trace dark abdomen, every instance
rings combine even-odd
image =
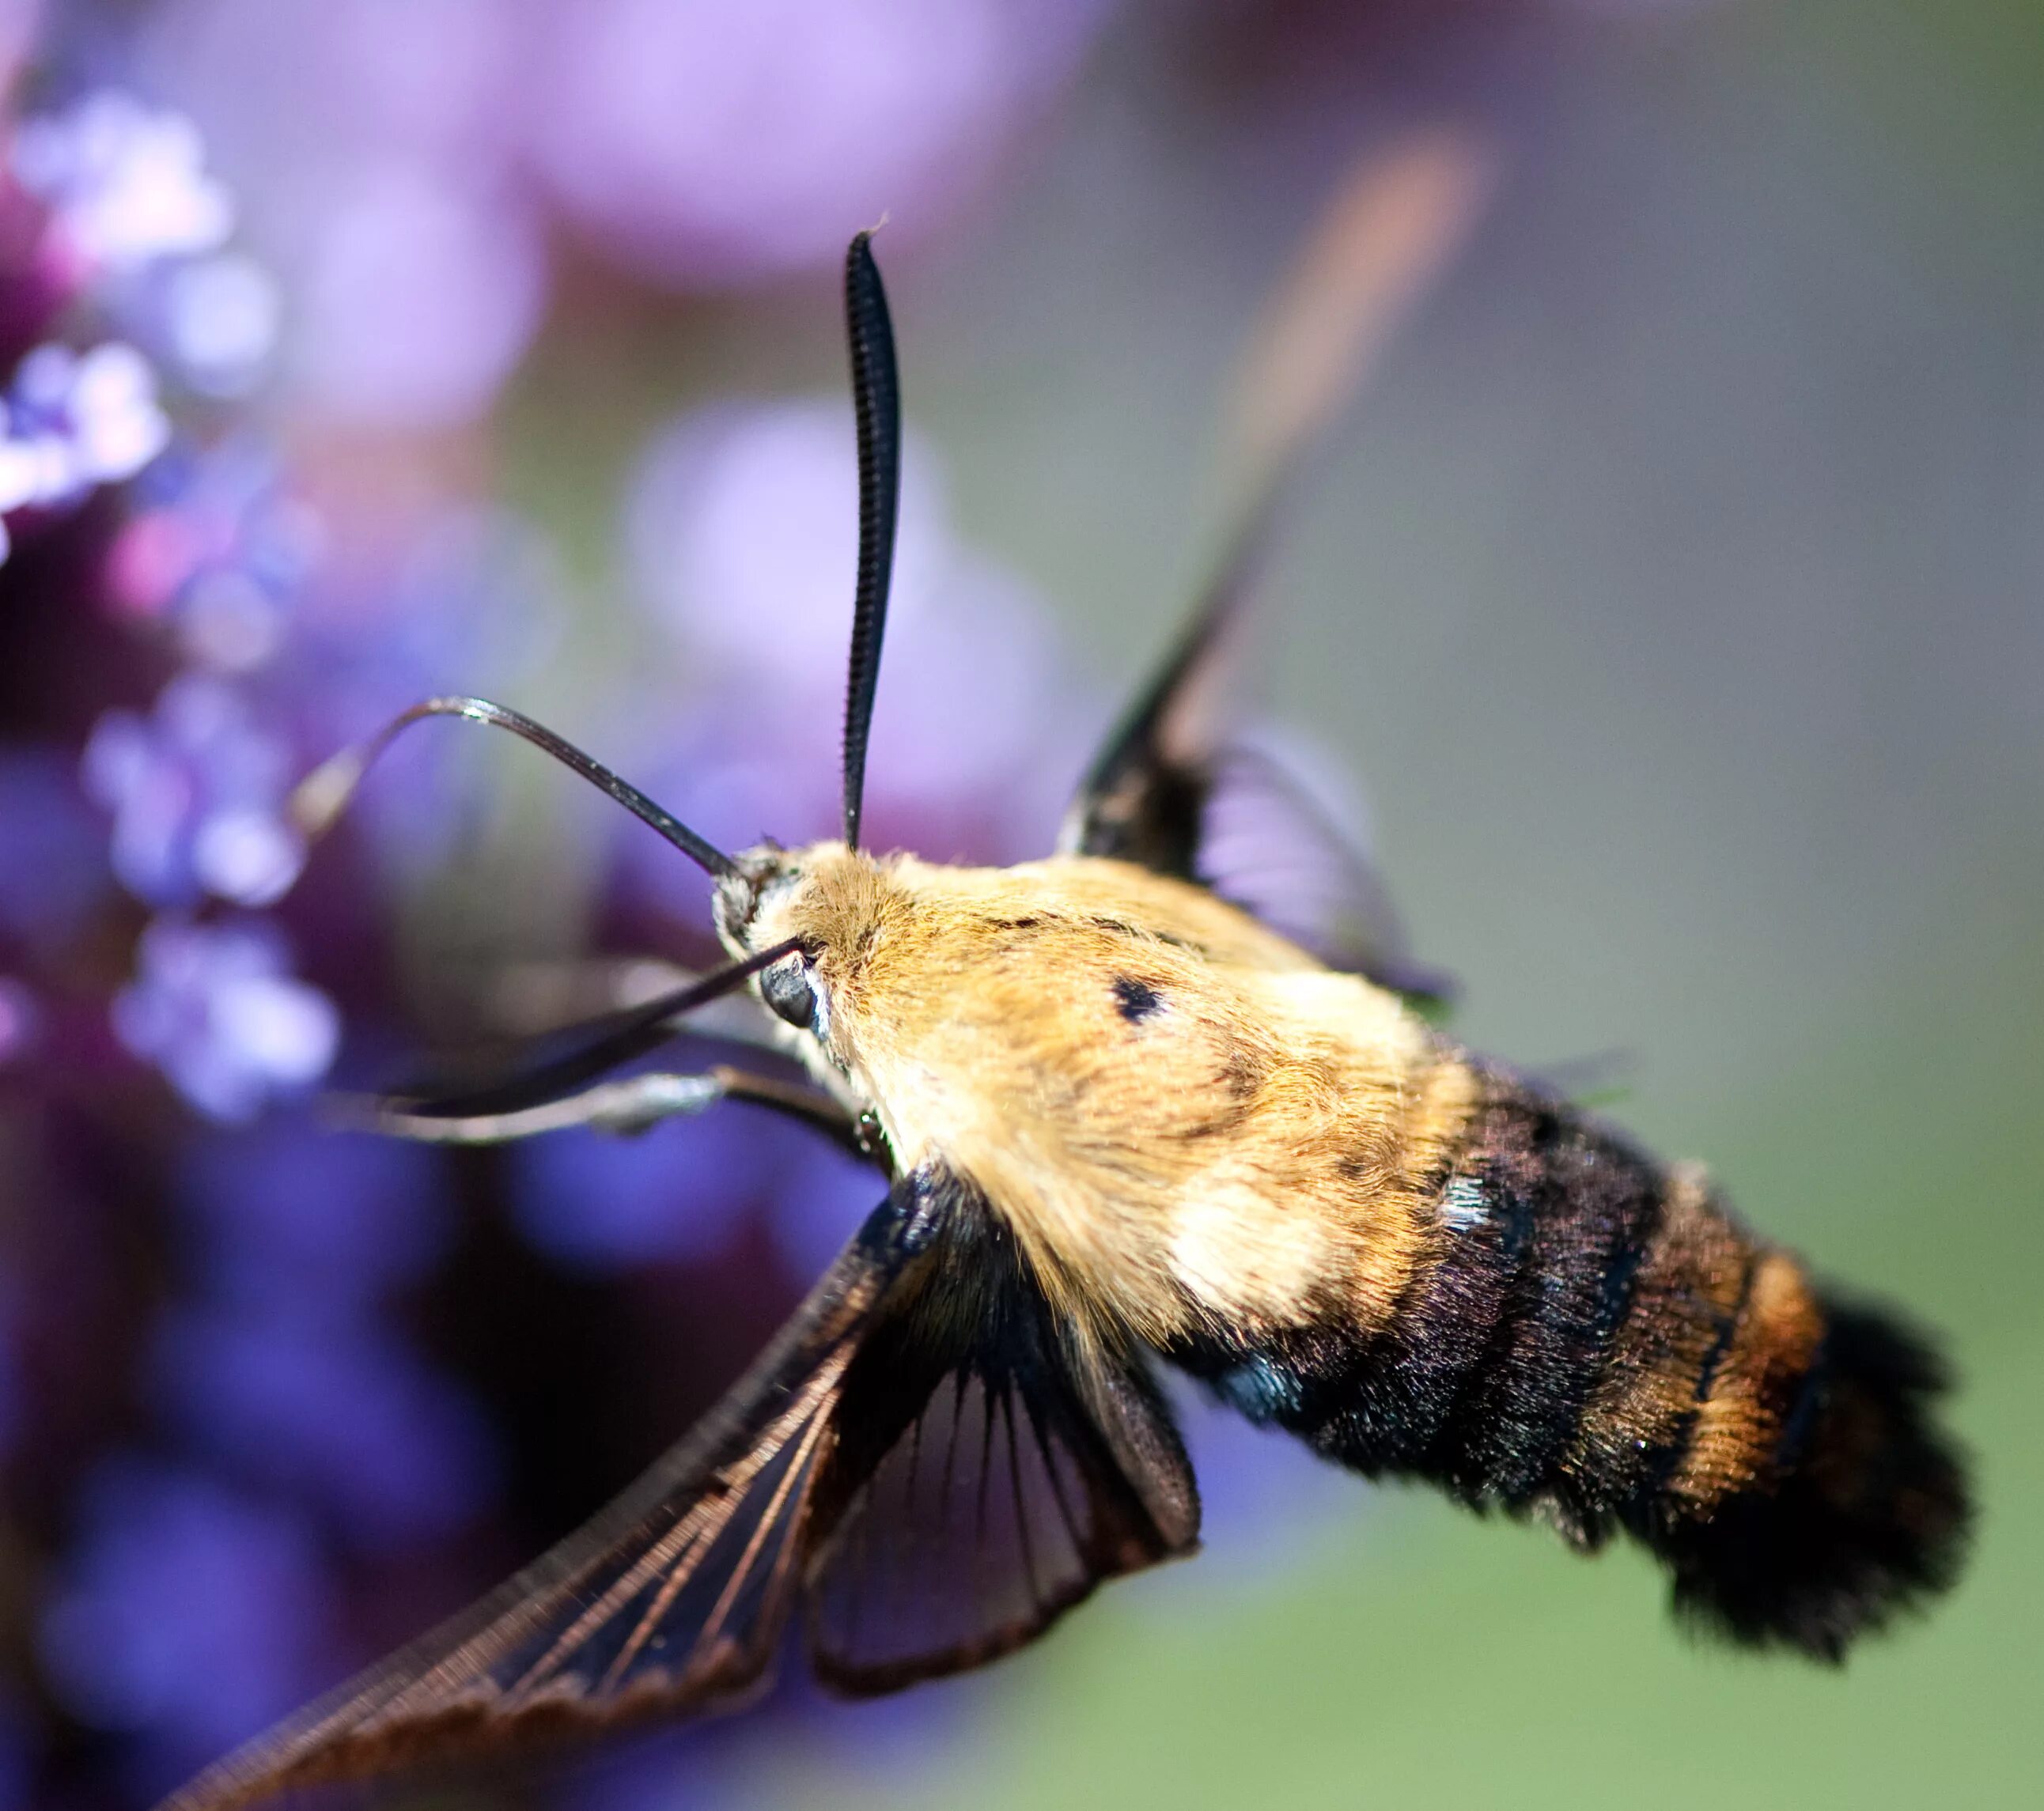
[[[1927,1413],[1943,1380],[1927,1347],[1886,1314],[1844,1306],[1815,1289],[1793,1257],[1755,1241],[1689,1171],[1661,1168],[1608,1133],[1505,1076],[1490,1073],[1462,1155],[1439,1184],[1439,1227],[1388,1326],[1367,1334],[1339,1319],[1266,1336],[1219,1330],[1170,1355],[1254,1418],[1289,1427],[1329,1457],[1366,1473],[1419,1475],[1474,1506],[1541,1515],[1587,1550],[1623,1529],[1646,1543],[1669,1566],[1679,1608],[1738,1638],[1837,1658],[1854,1635],[1950,1580],[1967,1520],[1961,1470]]]

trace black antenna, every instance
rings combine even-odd
[[[399,715],[367,741],[332,756],[294,789],[290,806],[292,819],[309,840],[324,833],[350,800],[367,769],[401,731],[414,723],[432,716],[451,716],[508,731],[539,747],[621,804],[714,877],[724,877],[736,872],[731,858],[592,757],[523,714],[487,700],[472,697],[440,697],[425,700]]]
[[[851,849],[859,845],[866,751],[883,639],[898,512],[901,451],[898,376],[891,324],[884,287],[870,249],[870,232],[862,232],[853,238],[847,255],[845,282],[847,325],[856,417],[860,490],[859,543],[855,614],[849,658],[843,750],[843,838]]]

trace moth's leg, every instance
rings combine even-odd
[[[428,1103],[387,1096],[334,1096],[328,1102],[331,1116],[348,1126],[419,1141],[462,1145],[495,1144],[580,1126],[627,1136],[642,1132],[664,1119],[697,1115],[723,1099],[745,1101],[784,1114],[821,1131],[854,1154],[886,1166],[871,1140],[843,1105],[821,1090],[719,1065],[695,1074],[657,1072],[605,1082],[556,1100],[509,1111],[467,1115],[436,1114]]]

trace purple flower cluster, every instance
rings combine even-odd
[[[6,700],[0,730],[0,1109],[10,1126],[0,1186],[29,1207],[0,1234],[0,1452],[36,1577],[6,1580],[9,1601],[40,1606],[33,1640],[50,1699],[97,1747],[0,1703],[0,1790],[44,1747],[74,1755],[37,1788],[49,1797],[148,1794],[317,1688],[375,1646],[350,1613],[356,1574],[444,1552],[494,1501],[495,1437],[476,1392],[431,1360],[404,1313],[448,1237],[448,1181],[430,1154],[334,1134],[282,1109],[328,1074],[347,1019],[374,1026],[396,1009],[389,973],[355,961],[315,984],[294,957],[320,915],[276,912],[307,858],[284,801],[308,758],[440,678],[463,639],[532,649],[535,586],[505,587],[507,533],[448,503],[389,520],[336,517],[313,503],[260,436],[221,413],[268,359],[279,317],[275,285],[230,241],[236,212],[188,120],[104,87],[10,129],[8,206],[25,223],[0,266],[0,308],[17,353],[0,440],[0,503],[16,533],[0,585],[0,668],[63,673],[66,683]],[[508,589],[506,636],[475,620],[479,598]],[[374,923],[390,904],[358,888],[353,908]],[[443,1560],[450,1600],[479,1582]],[[120,1248],[149,1253],[133,1275],[102,1255]],[[154,1075],[190,1110],[167,1115]],[[339,525],[354,557],[332,558]]]

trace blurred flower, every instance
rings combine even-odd
[[[473,691],[527,671],[553,647],[567,583],[551,539],[512,510],[483,504],[445,502],[402,526],[378,523],[378,546],[367,556],[349,547],[305,591],[302,616],[277,671],[275,693],[309,731],[336,742],[358,736],[390,714],[437,691]]]
[[[309,1316],[275,1301],[263,1307],[181,1313],[164,1328],[156,1376],[171,1424],[195,1450],[225,1461],[237,1473],[315,1502],[351,1541],[367,1548],[401,1547],[446,1533],[471,1517],[487,1496],[490,1445],[471,1401],[386,1330],[350,1317]]]
[[[182,447],[158,464],[136,487],[136,509],[117,534],[106,563],[109,588],[117,607],[138,617],[169,617],[185,656],[196,665],[227,673],[245,673],[266,666],[279,653],[325,545],[323,525],[316,512],[288,485],[275,452],[248,434],[230,436],[201,453]]]
[[[138,351],[121,342],[109,342],[80,355],[58,343],[39,346],[21,361],[7,404],[7,431],[0,439],[0,516],[25,507],[52,508],[67,505],[96,485],[131,478],[162,451],[170,438],[170,424],[158,401],[154,372]]]
[[[49,206],[54,249],[83,275],[98,270],[123,272],[165,256],[209,251],[223,243],[234,228],[234,209],[226,190],[205,173],[202,140],[191,121],[176,113],[152,109],[125,91],[101,90],[63,112],[31,119],[18,130],[11,157],[14,173],[25,188]]]
[[[232,1122],[249,1119],[271,1099],[310,1085],[327,1071],[338,1046],[340,1020],[332,1001],[317,989],[291,976],[281,932],[261,920],[206,926],[163,917],[149,925],[137,946],[141,972],[113,1002],[113,1026],[122,1042],[136,1055],[156,1062],[192,1105],[213,1118]]]
[[[406,428],[463,423],[482,414],[531,342],[549,301],[546,202],[569,216],[586,238],[635,272],[690,288],[754,282],[836,260],[850,233],[892,209],[905,232],[927,233],[986,180],[1024,127],[1072,77],[1112,0],[889,0],[857,8],[785,0],[734,7],[704,0],[548,0],[514,9],[470,0],[417,0],[398,17],[375,0],[171,0],[156,9],[140,54],[153,80],[206,120],[216,155],[243,194],[253,237],[294,302],[286,360],[297,403],[332,420]]]
[[[156,1735],[179,1766],[229,1745],[299,1702],[324,1675],[329,1607],[315,1544],[299,1519],[199,1474],[129,1457],[107,1463],[87,1491],[79,1544],[42,1617],[40,1651],[48,1679],[72,1713],[92,1726]]]
[[[799,687],[838,672],[858,543],[858,482],[853,424],[842,399],[716,405],[683,416],[657,432],[639,457],[625,506],[624,539],[638,595],[657,622],[692,658],[707,653],[724,667],[756,668],[769,653],[783,660],[790,683]],[[906,622],[938,600],[952,551],[946,502],[929,447],[911,430],[906,447],[889,621]],[[784,685],[758,701],[759,708],[808,717],[809,697]]]
[[[662,795],[686,819],[743,842],[766,831],[786,840],[828,831],[835,819],[846,612],[856,560],[858,480],[853,434],[841,401],[719,405],[685,417],[657,434],[639,462],[626,506],[625,535],[636,596],[676,647],[678,685],[697,680],[690,736],[674,748]],[[868,811],[878,835],[950,858],[1006,859],[1047,845],[1067,775],[1056,755],[1085,695],[1059,668],[1039,605],[1020,581],[967,547],[955,533],[932,451],[912,434],[907,444],[886,669],[873,732]],[[632,880],[651,899],[694,903],[694,893],[675,890],[669,863],[634,839]]]
[[[529,343],[544,313],[550,283],[541,223],[511,155],[517,121],[529,102],[511,66],[519,11],[472,0],[413,0],[399,17],[378,0],[175,0],[158,9],[141,53],[159,80],[206,118],[217,154],[244,195],[255,238],[293,301],[282,361],[295,405],[333,421],[408,430],[465,423],[483,413]]]
[[[601,1271],[658,1260],[712,1257],[725,1244],[747,1211],[770,1188],[772,1169],[749,1116],[713,1109],[705,1118],[674,1120],[632,1138],[574,1130],[536,1138],[516,1149],[513,1205],[521,1229],[537,1248],[579,1268]]]
[[[512,1201],[521,1230],[537,1248],[578,1269],[600,1272],[661,1261],[705,1261],[720,1255],[747,1218],[763,1211],[793,1274],[807,1276],[825,1267],[883,1191],[870,1170],[819,1140],[813,1133],[759,1113],[724,1104],[700,1118],[673,1120],[630,1138],[576,1130],[545,1136],[516,1147]]]
[[[0,0],[0,83],[11,81],[17,63],[25,53],[40,18],[40,0]]]
[[[288,751],[275,735],[260,727],[243,694],[212,676],[189,672],[170,682],[148,719],[125,711],[109,712],[94,727],[84,752],[83,772],[87,792],[114,815],[112,857],[116,874],[136,896],[156,905],[190,905],[206,893],[248,907],[267,904],[279,897],[296,877],[305,857],[303,840],[282,814],[290,767]]]
[[[298,285],[302,328],[292,347],[292,371],[308,404],[335,420],[413,429],[459,423],[482,414],[528,347],[544,313],[548,283],[540,228],[514,194],[478,186],[455,175],[390,161],[359,170],[327,203],[324,232]]]
[[[820,1275],[878,1203],[885,1186],[874,1171],[839,1148],[805,1134],[793,1151],[770,1199],[768,1222],[776,1247],[790,1274],[803,1279]]]
[[[35,1044],[42,1014],[33,993],[23,982],[6,975],[0,975],[0,1065],[13,1061],[28,1053]],[[0,1423],[4,1423],[6,1413],[4,1406],[0,1406]],[[0,1385],[0,1396],[5,1396],[4,1385]],[[0,1445],[5,1445],[4,1435],[0,1435]],[[4,1364],[4,1353],[0,1353],[0,1364]]]
[[[653,278],[689,286],[740,283],[836,260],[851,233],[891,212],[911,232],[927,232],[986,178],[1014,132],[1071,74],[1109,8],[1103,0],[889,0],[850,8],[825,0],[759,0],[736,7],[706,0],[558,0],[532,14],[535,33],[527,67],[534,95],[524,113],[539,171],[559,201],[614,258]]]
[[[0,750],[0,937],[37,946],[51,946],[78,930],[108,887],[109,873],[104,835],[78,785],[75,756],[27,747]]]
[[[279,286],[266,267],[244,253],[228,252],[177,267],[166,281],[161,306],[167,342],[182,379],[202,394],[229,397],[245,393],[263,372],[279,336],[282,302]]]
[[[451,1208],[444,1192],[443,1153],[421,1146],[359,1134],[336,1134],[304,1119],[276,1115],[256,1126],[194,1140],[182,1155],[176,1181],[179,1209],[198,1236],[197,1283],[213,1303],[249,1308],[289,1300],[325,1313],[359,1309],[392,1289],[420,1280],[441,1256],[450,1235]]]
[[[1201,1506],[1202,1564],[1197,1574],[1209,1587],[1227,1589],[1295,1561],[1300,1541],[1309,1537],[1317,1525],[1354,1519],[1364,1496],[1354,1475],[1317,1454],[1304,1441],[1280,1429],[1256,1425],[1181,1378],[1172,1375],[1166,1381],[1198,1480]]]

